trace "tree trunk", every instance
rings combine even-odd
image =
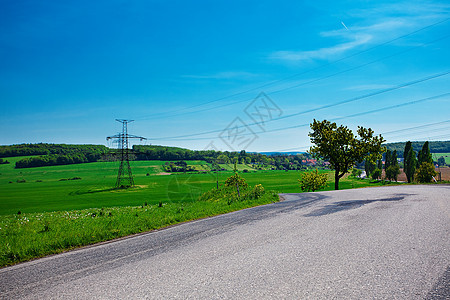
[[[339,190],[339,179],[340,179],[339,175],[339,171],[337,170],[336,169],[335,176],[335,190]]]

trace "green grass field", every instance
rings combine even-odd
[[[450,153],[432,153],[433,160],[436,161],[437,161],[440,156],[441,158],[441,156],[445,158],[445,161],[447,165],[450,165]]]
[[[0,165],[0,215],[15,214],[19,211],[23,213],[58,211],[67,211],[80,209],[127,206],[138,206],[144,203],[155,204],[161,201],[165,203],[176,203],[193,202],[197,200],[200,194],[216,186],[216,174],[205,172],[188,174],[157,175],[162,172],[161,165],[165,163],[161,161],[137,161],[131,162],[136,187],[126,190],[113,190],[117,174],[118,162],[106,162],[22,169],[14,169],[14,162],[19,158],[8,158],[11,164]],[[246,165],[238,165],[238,170],[248,169],[249,173],[240,173],[250,185],[261,184],[268,190],[273,190],[279,193],[301,192],[297,180],[302,172],[298,171],[253,171]],[[354,180],[341,180],[341,189],[369,185],[368,181]],[[227,177],[232,175],[232,171],[223,171],[218,173],[219,183],[223,183]],[[207,164],[201,161],[190,161],[189,165],[198,166],[202,171]],[[333,184],[331,180],[327,189],[333,189]],[[76,177],[81,178],[77,180],[68,180]],[[228,170],[234,166],[228,166]]]
[[[262,184],[266,192],[262,198],[230,202],[225,199],[210,202],[198,201],[201,194],[216,187],[217,177],[221,185],[232,174],[233,165],[222,165],[227,171],[216,172],[204,172],[210,168],[204,161],[189,161],[188,164],[201,172],[167,174],[163,172],[163,161],[131,161],[136,187],[118,190],[114,189],[119,162],[102,162],[83,164],[22,169],[14,169],[14,163],[18,158],[8,158],[9,164],[0,165],[0,267],[89,244],[163,227],[182,222],[278,201],[277,193],[288,193],[301,192],[297,179],[301,177],[301,171],[281,171],[263,170],[257,171],[246,165],[238,165],[237,168],[250,186]],[[345,178],[340,183],[341,189],[381,185],[370,181]],[[328,174],[330,179],[326,191],[334,188],[333,175],[332,171],[320,171]]]

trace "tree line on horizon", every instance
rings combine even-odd
[[[304,168],[304,161],[312,157],[308,154],[284,155],[286,154],[268,155],[259,153],[240,151],[191,150],[183,148],[154,145],[134,145],[131,151],[130,160],[137,160],[185,161],[190,160],[203,160],[212,164],[231,164],[236,162],[242,164],[254,164],[256,168],[261,168],[269,166],[274,169],[281,170],[299,170]],[[117,151],[102,145],[81,145],[59,144],[41,144],[25,144],[5,146],[0,146],[0,157],[13,157],[28,156],[16,162],[15,168],[23,168],[75,164],[102,161],[111,161],[118,160]]]
[[[406,142],[387,143],[383,145],[390,151],[396,151],[398,155],[398,158],[405,158],[405,148],[407,143],[411,143],[411,148],[417,153],[422,149],[425,142],[423,141],[410,141]],[[450,153],[450,141],[432,141],[428,142],[429,147],[431,153]]]
[[[100,145],[84,145],[62,144],[50,144],[40,143],[38,144],[24,144],[5,146],[0,146],[0,157],[11,157],[30,156],[17,161],[15,165],[16,168],[25,168],[46,166],[63,165],[94,162],[99,160],[110,151],[106,146]]]
[[[268,155],[260,153],[241,151],[189,150],[184,148],[154,145],[136,145],[132,147],[131,156],[132,160],[155,160],[170,161],[203,160],[211,164],[218,163],[224,164],[237,162],[243,164],[252,164],[263,167],[269,167],[279,170],[300,170],[305,168],[304,161],[312,157],[309,153],[297,154],[285,154],[279,153],[272,155]],[[37,143],[39,144],[24,144],[4,146],[0,146],[0,158],[24,156],[33,156],[22,159],[16,162],[16,168],[23,168],[84,163],[117,160],[113,150],[103,145],[87,145],[53,144]],[[401,146],[405,147],[406,143],[390,143],[382,145],[388,149],[385,156],[385,162],[390,160],[388,153],[396,154],[398,158],[403,158],[405,152],[397,150]],[[440,142],[428,142],[429,146],[433,152],[441,151],[446,152],[450,152],[450,141],[444,141]],[[423,142],[410,142],[413,150],[417,153],[425,143]],[[382,170],[383,166],[378,169]]]

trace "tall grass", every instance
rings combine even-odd
[[[23,213],[12,215],[0,216],[0,267],[52,254],[58,253],[78,247],[164,227],[183,222],[213,216],[246,208],[278,201],[278,194],[271,192],[267,192],[259,198],[241,201],[228,201],[224,199],[217,201],[199,201],[187,203],[161,203],[154,205],[144,204],[140,206],[104,208],[40,213]]]

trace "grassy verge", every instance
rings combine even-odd
[[[267,192],[258,199],[231,202],[224,198],[219,201],[199,201],[187,203],[163,203],[155,205],[146,205],[130,207],[120,207],[53,212],[35,213],[28,213],[0,216],[0,263],[1,267],[36,258],[103,241],[110,240],[132,234],[149,231],[179,223],[235,211],[250,207],[266,204],[278,201],[278,195],[273,192]]]

